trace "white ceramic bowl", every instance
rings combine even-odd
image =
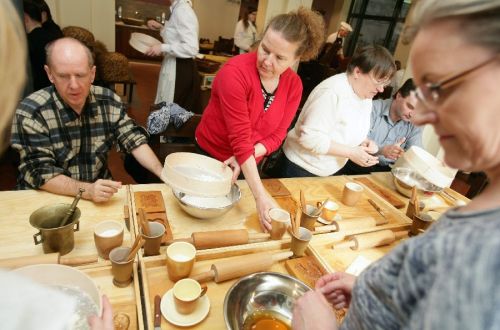
[[[67,266],[55,264],[38,264],[23,267],[13,270],[13,272],[28,278],[37,283],[47,286],[57,286],[64,287],[80,291],[88,295],[95,304],[100,316],[102,312],[101,295],[97,287],[93,280],[80,270]]]
[[[130,38],[129,41],[130,46],[131,46],[138,51],[142,53],[144,53],[152,46],[157,44],[161,44],[161,41],[157,40],[157,39],[146,34],[135,32],[133,33],[132,33]]]
[[[216,159],[193,153],[180,152],[170,154],[166,157],[161,175],[162,180],[170,186],[174,191],[182,192],[189,195],[204,197],[212,197],[225,196],[229,194],[232,186],[232,170]]]

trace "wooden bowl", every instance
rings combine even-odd
[[[169,185],[172,189],[189,195],[209,197],[225,196],[229,194],[231,190],[232,170],[216,159],[193,153],[179,152],[170,154],[166,157],[163,170],[161,176],[162,180]]]

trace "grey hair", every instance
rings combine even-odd
[[[412,18],[412,24],[406,29],[404,37],[406,42],[411,41],[420,29],[437,21],[448,20],[454,21],[459,25],[460,33],[471,43],[491,50],[496,53],[500,52],[500,1],[496,0],[419,0],[416,5]]]
[[[52,59],[52,52],[54,47],[57,42],[64,40],[70,40],[82,46],[88,58],[89,68],[92,68],[94,65],[94,59],[91,50],[82,42],[74,38],[69,37],[65,37],[63,38],[57,39],[49,43],[45,46],[46,58],[46,62],[49,67]]]

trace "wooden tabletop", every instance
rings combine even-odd
[[[408,226],[412,222],[405,215],[405,208],[397,209],[381,195],[365,187],[362,198],[354,208],[341,203],[343,186],[355,178],[338,176],[322,178],[296,178],[279,180],[275,200],[281,205],[296,205],[300,198],[300,190],[304,192],[307,203],[313,205],[328,198],[339,205],[338,213],[344,222],[354,218],[373,218],[381,221],[382,217],[367,199],[373,200],[385,214],[389,223],[373,228],[358,228],[346,231],[314,235],[307,253],[314,257],[323,268],[329,271],[344,271],[360,256],[372,263],[399,244],[399,240],[388,246],[358,251],[348,250],[333,252],[332,246],[342,241],[351,235],[385,229],[397,230]],[[224,215],[218,218],[203,220],[193,218],[181,209],[168,186],[164,184],[136,185],[122,188],[109,202],[100,204],[82,200],[78,205],[82,213],[80,220],[80,230],[75,233],[75,248],[69,255],[86,255],[96,253],[93,237],[94,225],[105,220],[116,220],[124,223],[124,206],[128,205],[130,220],[130,232],[125,230],[124,245],[129,246],[132,239],[138,234],[137,217],[134,192],[145,191],[160,191],[163,197],[168,220],[174,239],[190,237],[193,232],[244,229],[256,234],[261,231],[253,197],[246,181],[238,181],[242,196],[240,202]],[[96,264],[80,268],[95,279],[102,291],[110,296],[115,311],[125,312],[137,321],[134,325],[141,329],[151,327],[153,299],[156,294],[162,295],[173,286],[168,280],[165,264],[166,247],[162,246],[159,256],[144,257],[139,253],[134,281],[128,288],[118,289],[111,284],[110,262],[101,260]],[[33,244],[33,235],[39,231],[29,224],[29,215],[42,206],[59,203],[71,203],[74,198],[38,191],[29,190],[0,192],[0,205],[4,211],[0,216],[0,258],[31,256],[43,254],[42,246]],[[197,251],[195,270],[206,269],[212,261],[251,253],[290,249],[290,237],[287,232],[282,240],[270,241]],[[236,280],[209,285],[209,295],[211,307],[208,319],[198,325],[197,329],[224,329],[222,305],[226,291]],[[409,199],[396,192],[390,173],[375,173],[365,177],[389,190],[406,203]],[[283,264],[277,264],[270,270],[286,273]],[[442,199],[433,197],[433,202],[445,207],[449,205]],[[162,317],[162,328],[175,328]],[[466,201],[464,197],[450,190],[453,196]],[[146,317],[146,323],[141,322],[143,312]],[[317,228],[323,225],[317,222]]]

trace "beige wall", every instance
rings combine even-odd
[[[193,8],[199,21],[199,38],[208,38],[212,41],[216,40],[220,36],[227,38],[233,38],[236,24],[238,19],[240,4],[224,0],[193,0]]]
[[[109,51],[114,51],[115,47],[115,29],[114,25],[115,7],[115,0],[46,0],[51,10],[52,15],[55,21],[63,28],[71,25],[83,27],[91,31],[97,40],[99,40],[105,44]]]

